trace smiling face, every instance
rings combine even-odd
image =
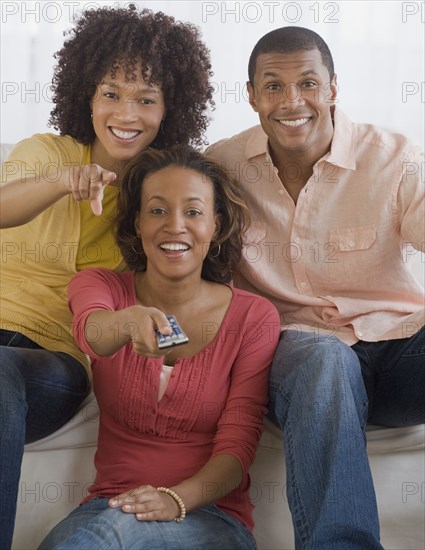
[[[168,278],[180,278],[192,275],[200,277],[203,261],[208,252],[209,246],[217,229],[217,217],[214,212],[214,190],[212,182],[202,174],[187,168],[171,165],[147,176],[143,183],[141,195],[141,207],[136,222],[136,229],[141,238],[143,249],[147,258],[147,272],[159,274]]]
[[[333,134],[331,108],[336,98],[336,76],[330,81],[329,73],[322,61],[321,54],[317,48],[313,50],[302,50],[286,54],[274,52],[260,54],[257,59],[253,86],[248,82],[250,104],[259,115],[261,124],[268,137],[272,155],[278,158],[289,153],[304,154],[315,161],[322,157],[329,149]]]
[[[126,80],[122,68],[117,70],[114,79],[110,73],[104,77],[98,86],[92,102],[93,125],[96,135],[92,148],[92,161],[97,163],[104,167],[108,167],[119,161],[127,161],[131,159],[138,153],[148,147],[156,137],[165,114],[165,107],[163,94],[159,86],[148,82],[142,78],[140,63],[137,67],[137,78],[133,81]]]

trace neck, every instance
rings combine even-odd
[[[279,150],[274,150],[269,142],[270,153],[273,163],[278,169],[280,171],[285,171],[291,167],[297,167],[298,175],[306,182],[312,174],[314,165],[330,150],[332,140],[332,136],[319,151],[312,151],[308,149],[304,151],[297,151],[281,149]]]
[[[307,154],[294,152],[279,151],[277,155],[274,151],[271,151],[271,155],[274,166],[277,168],[280,176],[286,175],[286,178],[283,178],[283,184],[285,179],[287,179],[302,186],[306,184],[313,172],[313,168],[318,159],[317,157],[309,158]],[[291,167],[295,168],[291,174]]]
[[[172,280],[161,276],[156,273],[152,275],[147,271],[136,274],[136,291],[138,299],[144,306],[151,307],[155,307],[167,313],[173,313],[185,305],[186,309],[189,304],[199,301],[203,290],[208,283],[198,276],[197,278],[187,277],[183,280]]]
[[[281,183],[296,205],[300,193],[311,177],[313,173],[313,168],[316,163],[330,148],[330,142],[329,146],[321,151],[319,155],[312,155],[310,151],[279,151],[278,155],[275,154],[270,146],[270,152],[274,166],[278,169],[278,173]]]

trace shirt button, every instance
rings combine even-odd
[[[302,288],[306,288],[308,286],[307,282],[303,281],[300,283],[300,285]]]
[[[359,331],[358,330],[357,334],[360,338],[361,337],[363,336],[363,332]]]
[[[350,248],[353,248],[355,246],[355,242],[353,241],[351,241],[348,243]]]
[[[277,192],[281,195],[284,195],[284,190],[280,189],[282,190],[280,190]]]

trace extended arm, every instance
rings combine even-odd
[[[108,171],[95,164],[81,166],[59,167],[32,177],[10,181],[2,185],[0,189],[0,228],[15,227],[29,222],[51,205],[71,192],[76,201],[87,199],[90,200],[93,213],[100,216],[102,209],[102,202],[104,186],[116,179],[116,174]]]
[[[110,311],[98,310],[89,315],[84,327],[84,339],[97,356],[107,356],[115,354],[121,347],[132,341],[135,353],[149,357],[158,357],[168,352],[158,350],[156,339],[156,330],[158,329],[165,334],[171,332],[170,326],[164,313],[155,308],[150,308],[139,305],[135,305],[120,310]]]
[[[150,308],[137,304],[129,305],[129,301],[125,297],[126,290],[119,275],[107,270],[93,269],[85,269],[73,278],[68,289],[68,296],[70,308],[73,314],[73,325],[74,336],[80,349],[92,357],[97,357],[113,355],[126,344],[132,341],[134,350],[137,354],[153,357],[164,355],[167,351],[160,351],[157,346],[156,339],[156,329],[160,329],[163,334],[171,333],[171,329],[165,314],[156,308]],[[134,283],[132,279],[128,283],[131,287]]]

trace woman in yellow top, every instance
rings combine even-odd
[[[2,166],[1,217],[2,260],[0,334],[1,353],[0,382],[0,549],[7,550],[11,546],[21,463],[24,445],[49,435],[72,417],[89,391],[88,359],[76,346],[72,337],[72,320],[67,304],[67,284],[76,273],[86,267],[102,267],[123,271],[125,265],[114,241],[112,223],[123,169],[136,154],[148,147],[161,148],[180,143],[201,146],[207,124],[206,109],[212,102],[209,53],[194,26],[175,21],[172,17],[130,7],[126,9],[101,8],[84,12],[58,54],[53,84],[55,106],[49,122],[61,135],[39,134],[19,143]]]

